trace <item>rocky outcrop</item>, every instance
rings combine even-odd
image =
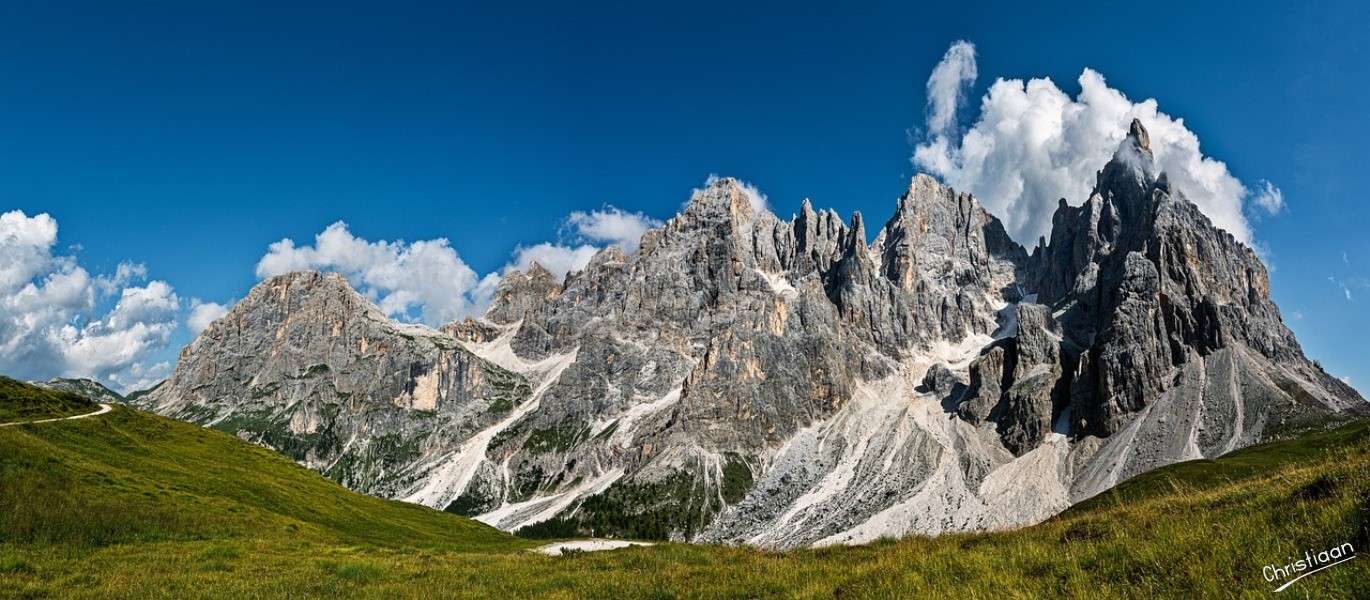
[[[561,293],[561,283],[553,274],[535,261],[526,271],[515,271],[506,275],[497,286],[493,303],[485,315],[485,319],[498,324],[507,324],[517,322],[549,301],[553,300]]]
[[[644,236],[633,254],[610,247],[561,282],[540,266],[505,275],[486,315],[433,330],[389,322],[336,276],[297,274],[267,280],[184,351],[173,378],[144,398],[155,410],[225,429],[276,448],[356,489],[467,514],[504,529],[533,528],[546,534],[676,538],[782,547],[869,541],[883,536],[1013,527],[1038,521],[1137,472],[1179,460],[1212,456],[1297,428],[1365,413],[1365,401],[1305,358],[1270,300],[1266,272],[1251,250],[1214,226],[1155,170],[1146,130],[1137,122],[1083,205],[1060,204],[1051,236],[1029,256],[973,198],[920,175],[913,179],[872,241],[862,216],[815,210],[807,200],[789,221],[754,206],[742,185],[726,177],[695,193],[681,213]]]
[[[1118,480],[1175,460],[1211,456],[1338,415],[1365,414],[1365,404],[1359,395],[1306,358],[1270,298],[1267,270],[1252,250],[1215,226],[1157,171],[1145,128],[1136,120],[1113,159],[1099,172],[1095,190],[1084,204],[1075,208],[1062,203],[1054,217],[1050,243],[1035,253],[1030,268],[1038,277],[1028,283],[1059,318],[1064,339],[1080,347],[1078,365],[1063,386],[1069,389],[1068,424],[1072,436],[1115,440],[1150,435],[1164,449],[1135,453],[1107,481],[1077,481],[1076,494],[1093,494]]]
[[[273,448],[357,490],[380,495],[396,495],[430,474],[420,464],[428,456],[453,450],[480,429],[508,415],[529,399],[531,390],[524,378],[473,355],[452,338],[424,328],[393,323],[338,275],[295,273],[266,280],[183,350],[174,373],[166,383],[137,401],[153,411],[215,427]]]
[[[32,384],[51,389],[69,392],[103,403],[125,403],[125,397],[94,380],[86,378],[54,378],[47,381],[31,381]]]

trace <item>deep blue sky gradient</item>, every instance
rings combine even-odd
[[[0,209],[51,213],[60,223],[60,244],[80,244],[79,258],[92,272],[110,272],[121,259],[144,262],[152,277],[172,282],[181,296],[220,301],[242,296],[256,280],[252,269],[269,243],[287,236],[305,244],[329,223],[344,219],[361,238],[416,240],[447,236],[465,261],[482,274],[504,265],[515,246],[554,239],[566,213],[609,205],[668,218],[709,173],[737,176],[759,185],[782,216],[794,211],[802,198],[883,224],[912,169],[910,136],[923,121],[924,81],[951,41],[967,39],[978,47],[980,78],[970,96],[977,99],[996,77],[1050,77],[1073,96],[1081,68],[1093,67],[1136,102],[1150,96],[1199,135],[1205,154],[1222,160],[1248,186],[1264,178],[1284,189],[1288,212],[1253,222],[1257,240],[1270,250],[1274,295],[1309,354],[1362,388],[1370,378],[1362,336],[1370,330],[1366,199],[1369,177],[1370,11],[1364,3],[1068,3],[1048,8],[968,3],[803,7],[730,3],[474,6],[388,2],[372,4],[13,2],[0,6]],[[1348,302],[1328,276],[1350,283],[1355,299]]]

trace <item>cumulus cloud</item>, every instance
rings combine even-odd
[[[516,248],[513,259],[504,272],[525,270],[536,262],[562,280],[569,272],[582,270],[601,248],[587,244],[571,246],[543,242],[532,246]]]
[[[125,288],[115,306],[103,319],[95,320],[81,327],[69,324],[60,327],[55,334],[62,357],[71,372],[81,374],[95,374],[100,378],[127,385],[134,374],[119,372],[137,364],[144,358],[165,347],[176,327],[180,301],[171,286],[161,281],[151,281],[146,286]]]
[[[55,376],[95,378],[128,391],[154,377],[165,376],[156,366],[147,364],[153,354],[165,348],[178,323],[180,301],[171,285],[155,280],[142,285],[130,285],[146,278],[146,267],[132,263],[121,263],[113,274],[93,276],[73,257],[53,254],[58,229],[56,220],[44,213],[31,217],[19,210],[0,214],[0,256],[7,258],[0,266],[0,371],[21,378],[43,379]],[[101,314],[101,307],[110,307]]]
[[[1134,103],[1121,92],[1108,86],[1102,74],[1086,68],[1078,78],[1081,91],[1073,99],[1048,78],[996,80],[981,100],[977,121],[963,136],[954,129],[954,104],[947,117],[949,99],[959,99],[960,86],[974,75],[974,51],[957,42],[929,78],[927,139],[916,147],[912,160],[915,166],[937,176],[954,187],[971,192],[1004,221],[1011,236],[1029,246],[1048,233],[1057,199],[1064,198],[1073,205],[1082,204],[1093,187],[1095,173],[1105,165],[1124,138],[1131,119],[1139,119],[1148,129],[1152,149],[1159,168],[1166,172],[1173,186],[1196,204],[1214,223],[1248,244],[1253,236],[1242,209],[1253,193],[1229,172],[1225,164],[1202,154],[1198,137],[1183,122],[1160,111],[1154,98]],[[1254,201],[1262,208],[1283,206],[1283,197],[1272,184],[1267,195]]]
[[[662,223],[641,213],[629,212],[607,205],[598,210],[572,212],[561,226],[563,241],[516,247],[509,263],[500,270],[481,276],[464,262],[445,238],[408,243],[403,241],[371,241],[355,236],[344,222],[336,222],[317,234],[312,245],[298,245],[288,237],[272,244],[256,266],[256,276],[264,278],[300,270],[339,272],[391,317],[435,326],[463,318],[479,316],[488,308],[502,275],[513,270],[525,270],[535,261],[559,277],[583,269],[593,256],[607,245],[616,245],[629,252],[636,250],[642,234]],[[225,306],[193,300],[187,326],[196,335],[227,310]]]
[[[226,305],[213,302],[206,302],[192,297],[190,305],[190,312],[186,320],[186,324],[192,335],[197,336],[212,323],[227,313],[229,309]]]
[[[369,241],[352,235],[345,223],[338,221],[315,236],[314,245],[298,246],[288,237],[272,244],[256,266],[257,277],[264,278],[300,270],[332,271],[344,275],[356,289],[377,303],[382,311],[395,318],[420,321],[433,326],[481,313],[490,300],[483,281],[458,255],[445,238],[407,243],[403,241]]]
[[[628,212],[607,204],[601,209],[588,212],[576,211],[569,214],[562,227],[562,240],[557,243],[546,242],[516,248],[511,261],[502,271],[526,270],[534,261],[561,279],[569,273],[582,270],[596,253],[609,245],[617,246],[628,253],[636,251],[641,238],[647,231],[662,226],[663,222],[639,212]]]
[[[1284,209],[1285,205],[1283,194],[1281,190],[1268,181],[1262,180],[1258,184],[1257,188],[1252,200],[1255,206],[1265,211],[1267,214],[1274,215],[1279,213]]]
[[[626,252],[635,251],[643,234],[649,230],[661,226],[662,222],[641,213],[630,213],[611,206],[606,206],[602,209],[589,212],[576,211],[571,213],[565,224],[574,231],[575,235],[588,241],[617,245]]]

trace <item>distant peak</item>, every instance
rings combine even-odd
[[[335,272],[323,272],[311,270],[299,270],[273,276],[263,280],[257,287],[269,287],[273,285],[300,283],[315,285],[322,283],[340,287],[345,287],[350,290],[351,286],[343,275]]]
[[[935,178],[928,174],[920,172],[912,177],[910,180],[909,188],[912,189],[918,187],[940,187],[941,184]]]
[[[1119,145],[1111,160],[1099,174],[1095,188],[1107,187],[1105,182],[1126,180],[1145,187],[1156,180],[1156,169],[1154,156],[1150,146],[1149,134],[1139,119],[1133,119],[1130,124],[1127,135]]]
[[[740,187],[740,183],[736,178],[730,177],[716,177],[705,183],[708,188],[733,188]]]
[[[943,202],[945,198],[955,196],[952,190],[930,175],[923,173],[918,173],[911,178],[904,194],[898,199],[892,220],[899,219],[904,215],[918,213],[928,210],[936,203]]]
[[[863,217],[859,211],[854,211],[852,217],[851,222],[852,222],[849,245],[852,249],[865,248],[866,240],[866,235]]]
[[[1149,134],[1139,119],[1134,118],[1131,122],[1129,127],[1128,138],[1132,139],[1140,149],[1149,151]]]
[[[738,222],[752,220],[754,213],[749,194],[740,181],[732,177],[710,177],[703,189],[695,189],[684,213],[710,220],[725,217],[729,217]]]
[[[530,264],[526,271],[527,275],[533,278],[539,278],[556,280],[556,278],[554,274],[535,260],[530,263]]]

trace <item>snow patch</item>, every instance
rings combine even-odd
[[[581,540],[557,543],[551,544],[534,549],[533,551],[550,556],[559,556],[568,551],[591,552],[613,550],[636,546],[645,547],[654,545],[649,543],[618,540],[608,540],[594,539],[592,540]]]

